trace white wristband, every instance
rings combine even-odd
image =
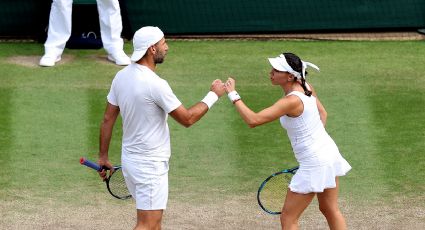
[[[240,95],[235,91],[230,92],[228,93],[228,97],[232,103],[233,103],[241,99]]]
[[[218,99],[218,98],[217,94],[212,91],[209,91],[208,93],[201,101],[207,105],[209,109],[213,106],[213,105]]]

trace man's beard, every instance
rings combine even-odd
[[[162,53],[157,53],[154,57],[154,63],[156,64],[160,64],[164,62],[165,55]]]

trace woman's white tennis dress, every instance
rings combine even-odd
[[[302,93],[297,91],[293,91],[286,96],[293,95],[297,96],[302,100],[304,107],[303,113],[297,117],[282,116],[280,120],[282,127],[286,129],[296,158],[299,164],[299,169],[293,177],[289,186],[291,191],[304,194],[314,192],[323,192],[325,188],[336,188],[335,176],[343,176],[352,168],[349,164],[341,155],[334,141],[328,134],[321,122],[315,96],[309,97]]]

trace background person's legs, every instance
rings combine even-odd
[[[60,60],[64,49],[67,42],[71,34],[72,14],[72,8],[73,0],[53,0],[50,13],[47,39],[44,45],[45,49],[45,53],[41,59],[39,64],[42,66],[54,66],[56,62]]]
[[[120,10],[120,6],[118,0],[97,0],[97,6],[99,15],[99,19],[101,35],[103,46],[108,54],[108,59],[114,62],[118,65],[127,65],[131,63],[129,57],[124,53],[123,48],[124,43],[121,37],[122,28],[122,19]]]

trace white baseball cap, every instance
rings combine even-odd
[[[148,48],[160,41],[164,36],[164,33],[157,27],[149,26],[145,26],[136,31],[133,37],[133,49],[134,49],[133,53],[131,57],[131,61],[135,62],[141,59],[145,54]]]

